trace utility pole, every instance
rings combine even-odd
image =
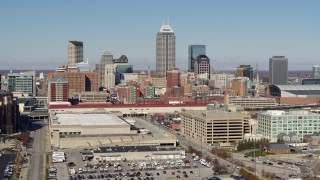
[[[256,158],[255,151],[256,153],[255,148],[256,139],[254,139],[254,165],[255,177],[256,175]]]

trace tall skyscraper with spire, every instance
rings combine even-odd
[[[163,24],[160,29],[161,30],[157,33],[156,40],[156,70],[157,74],[164,76],[166,76],[166,72],[171,69],[175,68],[175,35],[173,30],[171,26],[167,23],[168,24],[163,23]]]

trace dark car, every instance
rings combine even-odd
[[[69,162],[68,165],[68,167],[72,167],[76,166],[74,162]]]

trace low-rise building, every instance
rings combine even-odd
[[[320,114],[312,113],[304,110],[302,111],[289,111],[289,112],[273,110],[269,110],[267,111],[258,113],[258,133],[263,135],[269,138],[272,142],[276,142],[279,134],[287,134],[285,135],[293,134],[301,140],[303,136],[309,134],[313,134],[320,131]]]
[[[237,105],[241,106],[245,108],[263,108],[274,107],[277,105],[276,100],[275,98],[271,98],[257,97],[229,97],[229,103],[228,103]]]
[[[272,154],[285,154],[290,153],[290,148],[285,144],[273,143],[272,143],[265,145],[264,149],[265,151],[266,152]]]
[[[166,147],[156,146],[117,146],[113,147],[99,147],[98,149],[93,151],[95,160],[119,161],[126,160],[132,161],[137,160],[153,160],[180,159],[184,157],[185,157],[185,151],[176,149],[175,147],[171,147],[165,146]]]

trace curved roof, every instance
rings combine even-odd
[[[111,52],[107,50],[105,51],[104,51],[102,56],[113,56]]]
[[[320,90],[320,85],[273,85],[277,87],[282,91],[295,90]]]

